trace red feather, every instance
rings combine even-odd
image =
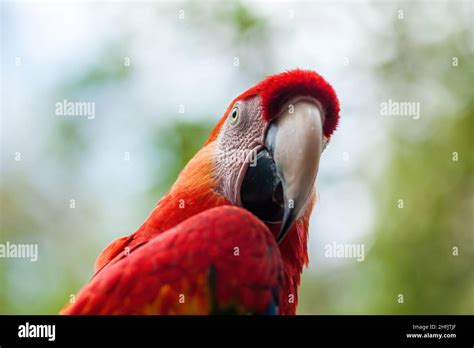
[[[261,96],[262,102],[263,117],[268,121],[274,118],[286,102],[294,96],[309,96],[313,97],[319,101],[325,109],[325,121],[323,129],[325,137],[330,137],[337,127],[339,120],[339,114],[340,108],[337,96],[332,86],[322,77],[314,71],[307,70],[295,69],[268,77],[246,91],[233,100],[221,119],[212,132],[207,142],[208,143],[215,140],[224,121],[235,103],[240,100],[245,100],[257,95]]]
[[[98,273],[78,294],[75,302],[63,309],[64,314],[208,314],[217,309],[222,311],[231,310],[241,314],[248,313],[265,314],[275,301],[274,295],[281,285],[283,267],[280,252],[273,236],[265,225],[253,215],[244,209],[228,206],[223,206],[198,214],[159,236],[137,247],[137,251],[131,252],[128,256],[124,253],[103,272]]]

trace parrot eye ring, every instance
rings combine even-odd
[[[239,117],[238,108],[236,104],[232,110],[230,114],[229,120],[231,125],[234,126],[238,123]]]

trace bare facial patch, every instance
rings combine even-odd
[[[256,158],[257,151],[263,146],[266,124],[261,115],[261,101],[259,95],[243,101],[240,101],[235,104],[229,113],[227,120],[222,127],[216,140],[217,144],[216,149],[217,153],[216,160],[216,178],[218,182],[216,191],[235,205],[240,205],[240,185],[244,175],[249,165],[254,165]]]

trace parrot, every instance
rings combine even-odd
[[[66,315],[191,314],[204,315],[219,314],[296,315],[299,287],[303,268],[308,265],[309,218],[316,200],[316,181],[321,155],[338,126],[340,107],[335,90],[324,78],[313,70],[292,69],[267,77],[235,98],[227,108],[203,146],[185,166],[170,189],[156,205],[147,219],[133,234],[116,239],[101,252],[95,263],[93,276],[59,313]]]

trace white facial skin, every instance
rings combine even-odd
[[[318,101],[310,97],[295,97],[283,106],[280,112],[273,121],[277,127],[274,146],[274,161],[280,172],[280,176],[284,181],[284,191],[287,199],[294,201],[295,214],[300,215],[313,189],[319,165],[320,155],[328,140],[323,134],[324,114],[323,109]],[[240,192],[241,184],[246,173],[248,166],[252,164],[257,152],[264,147],[266,130],[269,124],[261,115],[261,100],[258,95],[247,100],[237,102],[230,111],[226,121],[223,125],[216,140],[217,161],[216,166],[217,192],[228,199],[233,204],[241,207]]]
[[[243,101],[238,101],[230,112],[226,121],[222,127],[216,140],[217,159],[216,168],[216,177],[218,181],[217,192],[228,199],[231,203],[236,205],[241,206],[240,197],[240,187],[244,176],[248,167],[255,157],[257,152],[263,147],[265,131],[267,124],[263,119],[261,112],[261,101],[259,95]]]

